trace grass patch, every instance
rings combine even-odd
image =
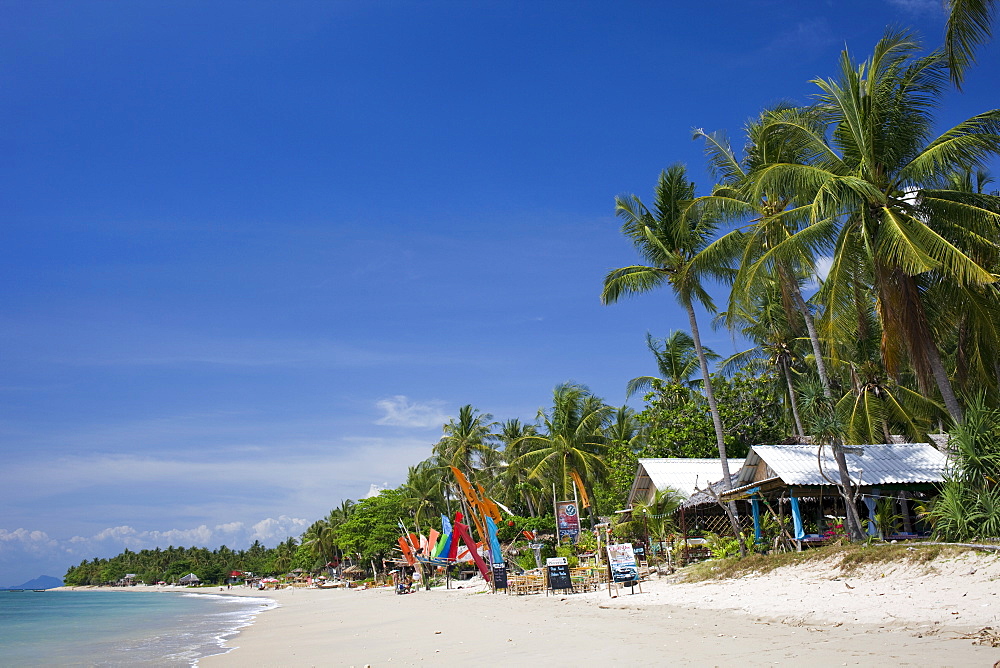
[[[711,560],[695,564],[684,569],[680,574],[681,580],[685,582],[732,579],[754,575],[762,575],[782,567],[828,562],[831,570],[839,570],[840,574],[848,575],[868,565],[896,563],[910,565],[927,564],[941,557],[955,556],[972,550],[960,547],[913,543],[909,544],[845,545],[833,545],[809,549],[802,552],[789,552],[764,555],[754,554],[741,559],[737,557],[718,560]]]

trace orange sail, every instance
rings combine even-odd
[[[578,489],[581,504],[583,508],[590,508],[590,503],[581,478],[576,470],[571,470],[570,475],[574,481]]]
[[[450,468],[455,476],[464,496],[469,504],[472,518],[481,539],[485,540],[486,534],[481,518],[483,511],[481,502],[478,496],[464,475],[457,467],[451,466]]]
[[[399,537],[398,540],[403,556],[409,566],[413,566],[417,563],[414,557],[410,546],[404,537]]]

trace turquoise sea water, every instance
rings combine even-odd
[[[0,592],[0,664],[6,667],[37,666],[175,666],[194,665],[201,657],[226,652],[221,643],[251,621],[257,613],[276,604],[267,599],[200,594],[129,591],[55,591]]]

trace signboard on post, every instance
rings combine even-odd
[[[632,544],[630,543],[608,545],[607,549],[609,560],[609,566],[611,570],[612,581],[618,583],[630,583],[638,580],[638,567]]]
[[[492,565],[492,574],[494,591],[500,589],[508,589],[506,565],[503,563]]]
[[[546,563],[549,590],[572,589],[572,584],[567,560],[565,557],[547,558]]]
[[[561,501],[556,503],[557,530],[560,543],[564,537],[569,537],[572,543],[576,543],[580,533],[580,520],[576,501]]]

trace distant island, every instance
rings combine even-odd
[[[49,589],[63,586],[62,579],[47,575],[43,575],[38,577],[20,585],[13,585],[6,587],[0,587],[0,590],[27,589]]]

